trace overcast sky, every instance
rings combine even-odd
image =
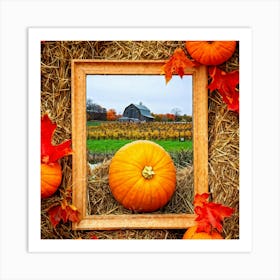
[[[183,76],[182,80],[179,76],[174,76],[166,86],[164,75],[154,75],[87,75],[87,99],[92,99],[93,102],[107,109],[114,108],[118,114],[122,114],[125,108],[132,103],[137,104],[141,102],[150,109],[152,113],[171,113],[173,108],[179,108],[182,114],[192,115],[192,76]]]

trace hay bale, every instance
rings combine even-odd
[[[239,121],[238,116],[235,112],[230,112],[226,109],[226,105],[222,102],[221,97],[216,93],[209,96],[209,120],[212,124],[209,128],[209,170],[210,174],[209,179],[209,188],[215,202],[220,203],[235,208],[235,212],[231,218],[227,219],[224,225],[224,233],[226,237],[231,239],[239,237]]]
[[[42,43],[41,54],[41,114],[48,112],[52,120],[56,122],[58,126],[54,136],[54,143],[59,143],[64,140],[71,138],[71,59],[120,59],[125,60],[154,59],[168,59],[177,47],[184,47],[184,41],[99,41],[95,42],[87,41],[49,41]],[[239,199],[239,119],[235,113],[228,112],[220,97],[216,92],[209,96],[209,180],[210,188],[214,202],[222,203],[237,209],[233,217],[227,220],[225,224],[225,238],[239,238],[239,215],[238,211]],[[42,200],[41,226],[42,238],[90,238],[93,233],[99,238],[147,238],[151,239],[164,238],[181,238],[184,231],[168,230],[137,230],[115,231],[72,231],[70,223],[59,225],[54,230],[50,224],[46,211],[51,204],[57,202],[61,197],[60,193],[71,187],[72,183],[72,166],[71,157],[66,157],[61,160],[63,171],[63,180],[60,188],[52,198]],[[236,51],[232,58],[221,66],[222,70],[229,71],[239,68],[239,53],[238,45]],[[185,180],[186,174],[181,176],[181,181]],[[192,201],[190,196],[187,201]]]
[[[137,214],[132,211],[125,208],[115,200],[110,190],[109,183],[109,168],[111,160],[106,160],[97,166],[92,170],[88,179],[88,215],[97,215],[102,214],[106,215],[113,214]],[[193,207],[192,203],[193,199],[193,166],[188,166],[183,168],[177,168],[176,173],[176,191],[168,203],[164,207],[157,211],[153,212],[154,214],[173,213],[179,214],[180,213],[193,213]]]
[[[239,239],[239,138],[239,115],[235,112],[228,111],[227,106],[222,100],[221,96],[216,91],[209,95],[209,105],[208,112],[209,124],[208,128],[209,142],[209,188],[214,202],[223,204],[234,208],[235,210],[234,214],[224,222],[224,237],[230,239]],[[239,46],[237,43],[237,48],[232,58],[219,67],[227,72],[238,70],[239,66]]]

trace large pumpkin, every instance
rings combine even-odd
[[[62,172],[61,167],[59,163],[55,163],[45,164],[41,163],[41,196],[42,198],[46,198],[50,196],[55,193],[61,183],[62,177]]]
[[[197,226],[193,226],[189,228],[188,229],[184,234],[182,239],[225,239],[216,231],[212,231],[211,235],[205,232],[196,232],[197,228]]]
[[[187,50],[191,57],[200,63],[206,65],[217,65],[221,64],[229,59],[233,54],[236,48],[236,41],[187,41],[185,44]]]
[[[147,140],[139,140],[127,144],[117,151],[110,164],[109,171],[109,185],[114,198],[126,208],[140,212],[152,212],[164,206],[169,201],[175,190],[176,184],[176,169],[170,156],[162,147],[155,143]]]

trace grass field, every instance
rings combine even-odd
[[[97,140],[93,140],[89,139],[88,141],[87,139],[87,146],[88,150],[92,153],[114,153],[120,148],[126,144],[133,141],[134,140],[117,140],[111,139]],[[171,152],[179,151],[184,150],[192,150],[192,141],[183,141],[183,142],[171,140],[156,140],[152,142],[154,142],[162,146],[166,151]]]
[[[87,121],[87,127],[96,126],[100,126],[102,122],[103,121],[96,121],[92,120],[94,121]]]

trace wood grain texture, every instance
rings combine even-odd
[[[162,74],[162,67],[166,61],[158,60],[139,60],[135,61],[117,60],[72,60],[71,78],[72,96],[72,145],[74,153],[72,157],[73,161],[72,165],[73,187],[73,204],[77,207],[81,214],[81,222],[72,224],[73,230],[95,230],[126,229],[168,229],[185,228],[194,225],[195,214],[159,214],[105,215],[87,215],[87,167],[86,144],[86,75],[93,74],[128,74],[151,75],[158,75]],[[207,69],[204,65],[194,68],[189,68],[185,69],[185,74],[193,76],[193,147],[194,159],[194,193],[199,193],[208,192],[208,110]]]
[[[75,226],[73,229],[86,230],[96,229],[101,230],[129,229],[175,229],[173,228],[182,229],[196,225],[195,221],[196,215],[190,214],[164,214],[160,215],[156,214],[127,214],[125,215],[94,215],[86,217],[77,224]]]
[[[195,193],[200,193],[208,192],[208,92],[207,88],[208,82],[208,75],[206,66],[200,66],[198,71],[193,74],[194,79],[193,88],[193,146],[194,154],[193,152],[194,170],[194,183]]]

